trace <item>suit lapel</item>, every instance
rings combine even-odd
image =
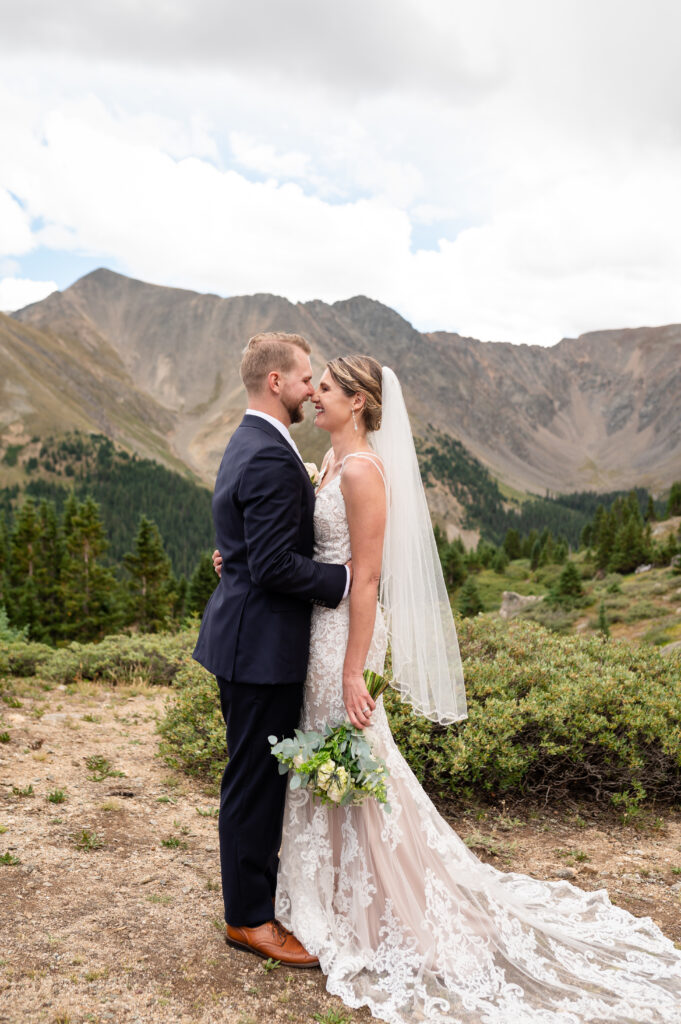
[[[251,427],[263,431],[280,445],[291,455],[304,475],[311,490],[314,492],[306,469],[302,460],[286,439],[282,435],[278,429],[261,417],[245,414],[239,427]]]

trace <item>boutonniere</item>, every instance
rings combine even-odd
[[[305,462],[304,466],[308,474],[308,476],[313,487],[316,487],[319,480],[319,471],[315,463]]]

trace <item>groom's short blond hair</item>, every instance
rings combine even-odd
[[[301,335],[282,332],[262,332],[251,337],[244,351],[240,369],[240,373],[244,386],[249,394],[258,394],[262,389],[268,374],[274,370],[284,373],[288,372],[295,366],[295,356],[294,349],[298,348],[308,355],[312,352],[310,345]]]

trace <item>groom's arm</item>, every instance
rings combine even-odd
[[[238,487],[237,498],[242,510],[248,565],[253,582],[267,589],[318,602],[333,607],[338,605],[346,589],[348,573],[344,565],[322,563],[306,557],[295,550],[298,544],[305,478],[293,461],[286,455],[283,459],[274,449],[265,449],[254,456],[245,469]]]

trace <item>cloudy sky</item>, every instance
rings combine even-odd
[[[101,265],[148,281],[228,295],[270,291],[297,300],[336,300],[363,293],[391,305],[421,330],[445,329],[480,338],[547,345],[588,330],[681,322],[681,5],[674,0],[405,0],[145,0],[0,1],[0,309],[17,309]]]

